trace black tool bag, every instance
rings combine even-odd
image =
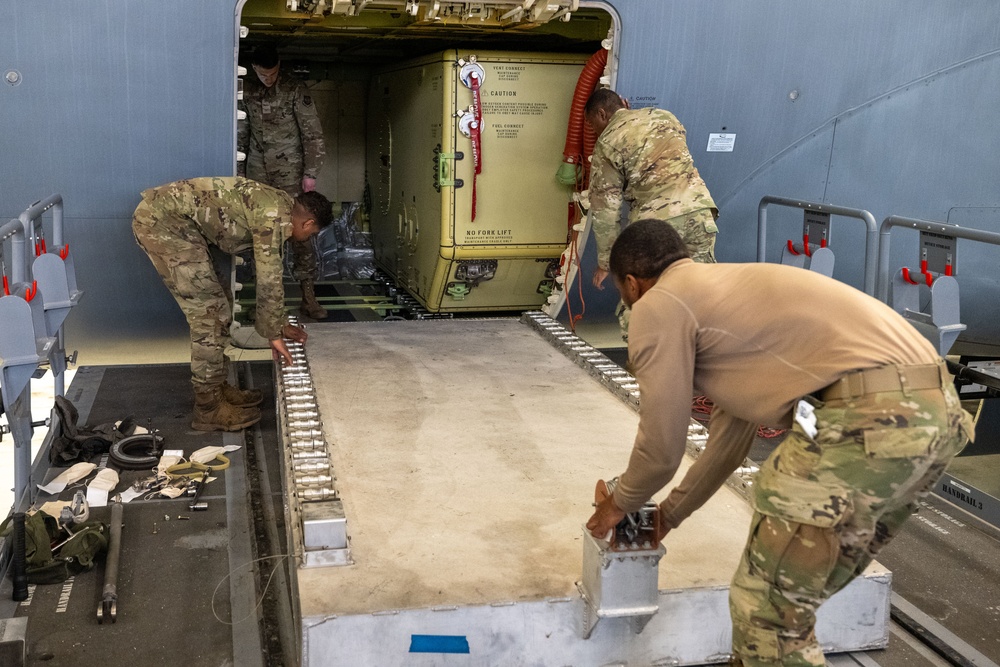
[[[55,410],[58,414],[59,427],[53,438],[49,454],[50,465],[64,467],[80,462],[89,462],[108,452],[112,444],[133,434],[135,430],[135,424],[132,417],[125,417],[117,427],[113,422],[90,427],[77,427],[79,415],[74,405],[62,396],[55,396]]]

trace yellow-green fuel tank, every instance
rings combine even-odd
[[[367,177],[371,195],[371,220],[375,262],[431,312],[482,311],[536,308],[544,302],[552,283],[559,257],[567,243],[567,220],[571,189],[556,182],[574,89],[586,57],[576,54],[529,53],[452,50],[385,68],[373,76],[369,102]],[[480,100],[477,108],[473,92],[477,82]]]

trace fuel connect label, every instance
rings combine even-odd
[[[521,129],[525,127],[523,123],[501,123],[493,126],[495,133],[497,139],[517,139]]]

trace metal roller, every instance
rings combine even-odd
[[[300,430],[290,430],[288,433],[288,437],[293,440],[297,439],[301,440],[318,439],[323,439],[324,435],[322,431],[317,429],[304,429]]]
[[[315,473],[320,474],[330,474],[331,466],[330,461],[324,457],[320,459],[308,459],[293,461],[293,467],[296,473],[307,474]]]
[[[322,426],[322,421],[311,419],[306,419],[304,420],[299,420],[289,421],[286,425],[289,430],[308,429],[320,429]]]
[[[334,478],[329,474],[319,474],[313,473],[299,474],[296,470],[295,479],[296,486],[332,486]]]
[[[327,451],[326,444],[321,441],[297,441],[290,444],[292,452],[305,451],[317,452],[327,456]]]
[[[320,460],[327,459],[328,455],[325,450],[315,449],[294,449],[291,453],[291,457],[293,461],[293,466],[295,461],[312,460]]]
[[[307,409],[318,409],[315,397],[309,396],[303,396],[297,397],[294,396],[286,398],[286,408],[290,411],[306,408]]]
[[[294,449],[313,449],[326,451],[326,442],[320,438],[300,438],[300,439],[289,440],[289,445]]]
[[[329,500],[334,500],[338,498],[338,494],[334,489],[325,487],[307,487],[298,489],[297,488],[296,493],[303,502],[313,502]]]
[[[300,419],[318,419],[320,415],[319,415],[318,411],[312,410],[303,410],[295,413],[295,416]]]

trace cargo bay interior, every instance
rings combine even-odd
[[[106,424],[131,415],[163,436],[166,449],[238,448],[190,474],[219,477],[200,496],[132,502],[124,507],[116,609],[108,603],[109,561],[55,586],[30,585],[28,599],[11,605],[11,577],[0,588],[0,660],[3,664],[102,665],[132,662],[256,665],[301,664],[697,664],[724,660],[727,652],[725,592],[748,522],[747,480],[776,440],[760,437],[746,465],[706,508],[706,518],[674,536],[649,586],[660,609],[652,617],[633,600],[618,601],[580,571],[580,519],[588,514],[593,472],[622,465],[603,445],[635,427],[636,390],[626,370],[612,295],[588,291],[585,299],[523,316],[549,302],[577,217],[567,217],[574,186],[558,183],[568,112],[579,73],[608,37],[618,38],[620,18],[613,7],[591,2],[560,21],[558,2],[545,22],[498,16],[470,2],[463,20],[427,19],[427,3],[371,3],[356,15],[323,12],[358,3],[249,0],[236,10],[247,35],[238,39],[238,62],[254,76],[245,56],[258,44],[276,42],[285,68],[306,82],[323,124],[328,156],[316,186],[339,206],[336,222],[318,241],[321,301],[332,313],[326,323],[310,323],[310,345],[295,352],[296,370],[285,373],[262,353],[236,352],[233,377],[243,386],[260,388],[277,409],[244,435],[194,439],[187,425],[187,368],[184,362],[188,350],[176,340],[146,357],[109,352],[100,366],[85,361],[64,392],[79,410],[79,424]],[[1000,602],[996,529],[988,524],[998,480],[991,390],[971,376],[962,393],[983,437],[954,462],[945,481],[874,567],[820,618],[820,630],[832,664],[893,665],[992,664],[1000,660],[994,621]],[[4,399],[11,417],[24,421],[26,406],[44,455],[51,447],[49,401],[44,386],[63,366],[50,360],[46,377],[30,381],[34,404]],[[462,69],[474,63],[483,73],[481,150],[474,148],[472,93]],[[43,234],[57,247],[62,210],[62,202],[36,210]],[[996,368],[989,351],[970,345],[960,359],[989,374]],[[237,276],[240,320],[252,313],[253,281]],[[772,212],[772,233],[801,227],[801,219]],[[47,482],[60,471],[38,460],[30,480]],[[696,456],[706,432],[692,421],[688,450]],[[68,275],[60,279],[73,306],[81,293]],[[581,277],[593,267],[592,247],[581,250]],[[574,310],[586,307],[591,315],[569,332]],[[94,517],[115,524],[115,516],[94,504]],[[539,510],[535,494],[550,484],[542,498],[556,508]],[[441,526],[425,517],[441,510],[449,518]],[[122,470],[122,482],[144,479],[140,472]],[[290,313],[298,304],[293,282],[288,282]],[[552,408],[553,392],[575,411]],[[617,52],[604,73],[614,81]]]
[[[584,63],[614,40],[612,15],[601,9],[583,9],[565,21],[558,11],[532,22],[483,12],[482,17],[366,10],[355,16],[311,16],[287,10],[283,2],[249,0],[243,7],[242,22],[250,31],[240,44],[244,55],[263,42],[277,45],[284,67],[306,82],[324,128],[327,157],[316,187],[356,216],[337,233],[341,240],[320,236],[323,277],[357,276],[373,263],[431,313],[514,311],[540,306],[553,291],[559,260],[569,237],[568,205],[576,184],[558,183],[574,90]],[[478,113],[468,74],[481,74]],[[613,67],[603,64],[596,73],[611,79]],[[477,127],[477,114],[490,120]],[[250,69],[246,54],[240,62]]]

